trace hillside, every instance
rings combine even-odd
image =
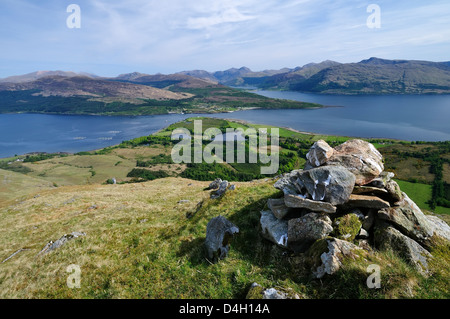
[[[373,58],[356,63],[350,63],[333,65],[322,69],[315,73],[311,73],[304,77],[295,76],[295,72],[291,72],[270,78],[262,85],[266,88],[278,88],[306,92],[335,94],[450,94],[450,68],[447,63],[406,60],[389,60]]]
[[[11,113],[26,112],[60,114],[91,114],[114,115],[142,115],[176,113],[212,113],[233,111],[248,108],[318,108],[318,104],[268,98],[208,81],[181,74],[169,75],[148,75],[135,72],[128,74],[123,74],[115,78],[92,78],[84,76],[66,76],[56,75],[39,77],[38,79],[26,82],[8,82],[0,83],[0,113]]]
[[[247,86],[258,87],[263,89],[288,90],[306,92],[331,94],[450,94],[450,69],[449,62],[436,62],[409,60],[388,60],[373,57],[356,63],[341,63],[329,60],[318,63],[309,63],[301,67],[276,70],[253,71],[246,67],[234,68],[223,71],[210,72],[204,71],[185,71],[181,73],[205,79],[213,80],[225,85],[236,86]]]
[[[425,276],[392,251],[373,251],[363,259],[347,259],[337,273],[318,280],[312,278],[307,254],[289,252],[275,245],[262,236],[260,226],[261,210],[267,210],[268,199],[279,199],[283,193],[273,186],[279,177],[253,178],[252,168],[242,165],[221,164],[225,169],[211,171],[213,166],[207,167],[205,171],[199,167],[171,163],[169,154],[172,145],[167,138],[173,128],[180,127],[192,128],[192,118],[172,126],[150,137],[143,137],[101,150],[73,155],[19,156],[26,161],[6,164],[8,171],[0,171],[1,180],[18,185],[15,189],[5,188],[8,199],[0,201],[0,298],[171,298],[226,299],[247,297],[254,281],[266,288],[271,287],[302,299],[355,298],[371,299],[386,298],[448,298],[448,265],[450,253],[448,245],[435,246],[430,252],[436,257],[428,265],[431,275]],[[314,142],[324,138],[331,145],[339,145],[350,138],[299,133],[280,128],[282,163],[287,166],[279,172],[287,172],[305,165],[305,156]],[[233,239],[227,258],[214,263],[205,258],[204,241],[208,222],[220,214],[239,227],[241,233]],[[415,145],[411,143],[386,140],[371,140],[376,147],[387,155],[386,162],[392,164],[389,153],[397,157],[395,172],[398,177],[402,174],[401,158],[410,150],[409,156],[416,156],[427,147],[444,158],[449,154],[438,144]],[[227,177],[236,187],[215,200],[207,187],[216,177]],[[366,284],[368,265],[375,263],[382,268],[381,289],[369,289]],[[77,264],[81,270],[81,287],[73,290],[67,286],[68,265]],[[246,123],[217,119],[204,119],[204,129],[211,127],[250,127]],[[156,172],[165,171],[168,177],[147,180],[143,177],[127,177],[126,172],[135,169]],[[50,241],[54,242],[73,232],[79,234],[56,250],[47,253],[43,250]],[[240,175],[230,173],[237,172],[248,174],[249,181],[237,181]],[[402,184],[402,188],[413,198],[413,191]],[[118,184],[107,183],[106,179],[116,177]],[[192,178],[182,177],[190,169]],[[448,215],[439,215],[448,221]],[[284,162],[283,158],[293,162]]]

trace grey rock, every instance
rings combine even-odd
[[[294,293],[289,293],[273,288],[264,289],[262,286],[255,282],[251,286],[249,291],[247,294],[247,299],[299,299],[298,295]]]
[[[383,188],[392,180],[390,179],[394,177],[394,173],[390,172],[381,172],[379,176],[373,179],[368,185],[379,188]]]
[[[215,262],[226,257],[228,253],[230,247],[230,243],[232,239],[235,234],[239,233],[239,228],[235,225],[222,216],[218,216],[210,220],[207,225],[205,245],[207,256],[211,261]]]
[[[392,224],[403,233],[407,236],[412,238],[418,242],[426,245],[431,236],[433,235],[434,229],[430,224],[429,220],[415,203],[403,192],[403,200],[396,203],[396,206],[379,210],[377,216],[379,219],[387,221]]]
[[[362,140],[354,139],[353,140],[349,140],[342,144],[334,148],[334,152],[330,159],[326,163],[326,165],[340,165],[346,168],[356,176],[356,181],[354,182],[358,185],[364,185],[370,182],[377,177],[383,172],[384,168],[382,157],[380,153],[372,144]]]
[[[297,252],[305,252],[316,240],[324,238],[333,231],[331,219],[326,214],[310,213],[300,218],[290,219],[288,222],[288,248],[289,248]]]
[[[347,207],[369,208],[374,209],[378,209],[389,208],[390,206],[389,202],[385,201],[378,197],[374,196],[351,194],[348,200],[345,204],[344,206]]]
[[[298,190],[296,184],[295,186],[295,181],[297,180],[299,172],[303,171],[301,170],[294,170],[289,173],[284,174],[282,177],[275,182],[274,187],[278,189],[283,191],[284,194],[292,194],[294,195],[298,193]]]
[[[342,166],[337,165],[335,166],[323,166],[304,171],[299,174],[299,179],[301,180],[307,191],[311,196],[313,200],[328,202],[334,205],[344,204],[349,198],[355,184],[355,175]]]
[[[425,275],[429,273],[428,264],[428,260],[433,257],[428,251],[415,241],[388,224],[383,222],[376,223],[374,242],[376,247],[383,250],[390,249],[406,260],[420,272]]]
[[[385,188],[391,198],[393,202],[401,201],[403,198],[402,192],[399,186],[394,180],[391,180],[387,182],[386,181]]]
[[[276,218],[281,219],[285,217],[289,211],[289,206],[288,208],[285,204],[284,198],[281,198],[277,199],[269,199],[267,203],[269,208],[272,212],[273,214]]]
[[[229,186],[229,182],[225,180],[223,181],[221,181],[219,185],[217,190],[214,192],[212,192],[210,197],[213,199],[216,199],[224,195],[227,190],[228,186]]]
[[[450,226],[444,221],[439,218],[439,217],[431,215],[426,215],[426,217],[433,232],[433,235],[438,236],[447,240],[450,241]]]
[[[285,248],[287,247],[288,233],[288,221],[279,219],[274,216],[271,211],[261,211],[260,223],[262,230],[262,236],[267,239],[271,241],[281,247]]]
[[[366,230],[366,231],[370,231],[375,221],[375,217],[378,211],[370,209],[364,216],[364,218],[362,221],[362,228]]]
[[[207,186],[207,190],[211,190],[218,189],[221,183],[222,183],[222,179],[218,178],[216,179],[210,183],[208,187]]]
[[[311,168],[314,167],[318,167],[327,162],[329,158],[333,155],[334,149],[327,143],[323,140],[319,140],[315,142],[306,155],[306,158],[309,164],[311,164],[307,166]]]
[[[331,275],[338,271],[341,267],[345,258],[354,258],[356,252],[362,253],[363,249],[349,242],[335,238],[326,240],[327,246],[327,251],[323,252],[320,257],[321,264],[317,268],[313,270],[313,275],[317,278],[323,278],[326,274]]]
[[[294,208],[304,208],[315,212],[332,213],[336,213],[336,207],[331,204],[327,202],[316,201],[304,198],[299,195],[285,195],[284,202],[287,207]]]
[[[43,255],[48,253],[62,246],[66,243],[71,240],[80,237],[85,236],[87,235],[83,232],[79,232],[75,231],[70,234],[66,234],[57,240],[55,242],[51,241],[45,245],[43,249],[37,254],[39,255]]]

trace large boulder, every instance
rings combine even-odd
[[[306,155],[307,162],[307,167],[318,167],[327,162],[329,158],[333,155],[334,151],[334,149],[327,143],[323,140],[317,140],[319,141],[315,142]]]
[[[375,232],[376,234],[374,243],[378,249],[388,250],[389,249],[395,252],[407,261],[420,272],[425,275],[428,273],[428,260],[432,257],[430,253],[417,242],[401,233],[401,232],[388,224],[383,222],[378,222],[375,227],[376,227]]]
[[[222,216],[218,216],[210,220],[207,225],[206,234],[205,247],[209,260],[214,262],[224,258],[227,256],[230,247],[230,243],[233,236],[239,232],[239,228],[235,225]]]
[[[426,244],[433,234],[434,230],[428,219],[414,202],[404,193],[402,193],[403,197],[402,201],[396,203],[396,205],[392,207],[383,209],[378,211],[377,217],[388,222],[394,226],[407,236],[423,244]]]
[[[349,198],[355,184],[355,175],[345,168],[337,165],[338,166],[323,166],[304,171],[300,173],[298,179],[300,184],[312,198],[312,200],[329,202],[333,205],[337,205],[345,203]]]
[[[271,211],[261,211],[260,223],[262,231],[262,236],[267,239],[271,241],[281,247],[285,248],[287,247],[288,233],[288,221],[279,219],[275,217]]]
[[[302,217],[289,220],[288,225],[288,247],[297,252],[304,252],[317,240],[327,237],[329,233],[333,231],[331,218],[329,218],[327,214],[309,213]]]
[[[372,144],[362,140],[356,139],[350,140],[334,148],[334,154],[327,160],[326,165],[340,165],[346,168],[356,176],[356,185],[364,185],[369,183],[383,172],[384,168],[382,156],[380,153]]]

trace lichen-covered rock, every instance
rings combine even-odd
[[[275,217],[271,211],[261,211],[260,223],[262,231],[262,236],[283,248],[287,248],[288,232],[288,221],[279,219]]]
[[[327,214],[309,213],[302,217],[289,220],[288,225],[288,247],[297,252],[305,252],[315,241],[326,237],[333,231],[332,222]]]
[[[370,182],[377,177],[383,172],[384,168],[382,157],[380,153],[372,144],[362,140],[356,139],[350,140],[334,148],[334,152],[330,159],[326,163],[325,165],[340,165],[346,168],[356,176],[356,181],[354,182],[358,185],[364,185]]]
[[[376,223],[375,238],[374,242],[377,248],[385,250],[390,249],[406,260],[420,272],[425,275],[429,273],[428,266],[428,260],[433,257],[428,251],[415,241],[388,224],[383,222]]]
[[[345,168],[337,165],[338,166],[323,166],[304,171],[299,174],[299,179],[309,195],[311,196],[312,200],[328,202],[333,205],[337,205],[345,203],[349,198],[355,184],[355,175]]]
[[[214,262],[224,258],[227,256],[230,247],[230,243],[233,236],[239,232],[239,228],[235,225],[222,216],[218,216],[210,220],[207,225],[206,233],[205,248],[207,253],[207,257]]]
[[[334,238],[327,238],[315,242],[308,251],[307,255],[310,260],[310,264],[312,265],[312,269],[313,275],[317,278],[323,278],[326,274],[331,275],[338,271],[343,264],[345,259],[350,258],[355,259],[363,256],[367,253],[363,249],[347,241]]]
[[[401,190],[399,186],[394,180],[391,180],[386,183],[385,188],[393,202],[397,202],[402,200],[403,199],[403,195]]]

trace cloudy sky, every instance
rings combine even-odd
[[[104,76],[111,76],[136,71],[147,73],[171,73],[184,70],[203,69],[209,71],[224,70],[233,67],[247,66],[253,70],[275,69],[300,66],[307,63],[334,60],[340,62],[356,62],[373,56],[388,59],[409,59],[439,61],[450,61],[450,1],[395,0],[225,0],[143,0],[0,0],[0,77],[27,73],[39,70],[62,70],[93,73]],[[69,4],[77,4],[81,10],[81,28],[69,28],[66,21],[73,12],[66,12]],[[368,28],[367,19],[375,12],[367,10],[370,4],[376,4],[380,10],[380,28]]]

